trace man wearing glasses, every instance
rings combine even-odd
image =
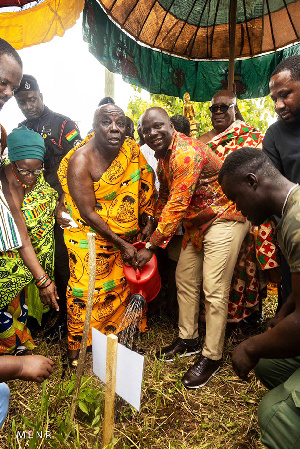
[[[258,229],[251,225],[240,252],[232,282],[229,296],[228,313],[228,321],[235,323],[241,322],[245,319],[254,323],[261,317],[260,302],[266,295],[266,288],[268,281],[267,273],[271,274],[270,270],[279,266],[279,260],[276,245],[273,222],[265,221]],[[262,149],[263,134],[243,120],[237,120],[238,116],[242,118],[238,109],[236,95],[228,90],[223,90],[216,93],[211,100],[210,112],[213,129],[200,137],[199,140],[208,145],[223,162],[230,153],[244,146]],[[273,270],[272,275],[276,273]]]
[[[239,112],[237,104],[237,100],[235,94],[228,90],[223,90],[218,92],[212,97],[211,104],[209,108],[211,113],[211,120],[213,128],[208,132],[200,136],[199,140],[207,144],[213,139],[217,136],[221,134],[231,126],[235,121],[235,117]]]

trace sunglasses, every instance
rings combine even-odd
[[[41,174],[44,170],[44,168],[32,170],[25,169],[19,168],[18,167],[16,163],[14,163],[15,166],[19,174],[24,175],[22,176],[27,176],[31,174],[34,176]]]
[[[228,105],[223,104],[219,106],[217,105],[210,106],[209,109],[211,113],[216,113],[219,109],[221,113],[224,113],[228,111],[228,109],[235,106],[234,104]]]

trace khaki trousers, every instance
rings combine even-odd
[[[218,361],[222,356],[227,318],[229,293],[233,272],[241,245],[249,229],[249,222],[243,223],[229,220],[217,219],[211,225],[204,234],[202,251],[196,252],[190,240],[185,248],[181,250],[176,272],[176,282],[178,294],[179,314],[179,337],[183,339],[193,339],[198,337],[198,324],[200,296],[200,290],[202,279],[205,298],[206,338],[202,353],[206,357]]]

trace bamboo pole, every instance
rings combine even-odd
[[[116,377],[117,353],[118,336],[111,334],[107,336],[106,368],[106,379],[105,402],[104,418],[103,427],[103,448],[107,447],[111,443],[113,438],[114,416],[115,395]]]
[[[83,333],[76,374],[74,393],[71,408],[70,420],[73,422],[77,406],[77,400],[80,387],[81,379],[83,372],[85,361],[86,352],[87,346],[87,341],[89,332],[93,301],[95,288],[96,266],[96,258],[95,237],[95,233],[87,233],[88,244],[89,252],[89,279],[87,299],[86,314]]]
[[[236,33],[237,6],[237,0],[230,0],[230,11],[229,34],[229,63],[228,86],[228,90],[234,91],[234,75],[235,55]]]
[[[105,69],[105,96],[108,96],[113,98],[114,100],[115,86],[115,76],[113,72],[110,72],[106,67]]]

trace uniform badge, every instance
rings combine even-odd
[[[78,134],[77,130],[75,129],[74,129],[65,136],[68,141],[70,141],[74,139]]]
[[[42,128],[43,138],[46,138],[47,136],[51,136],[51,128],[49,128],[45,127],[45,124]]]
[[[31,86],[30,85],[26,80],[24,87],[25,87],[25,89],[29,90]]]

